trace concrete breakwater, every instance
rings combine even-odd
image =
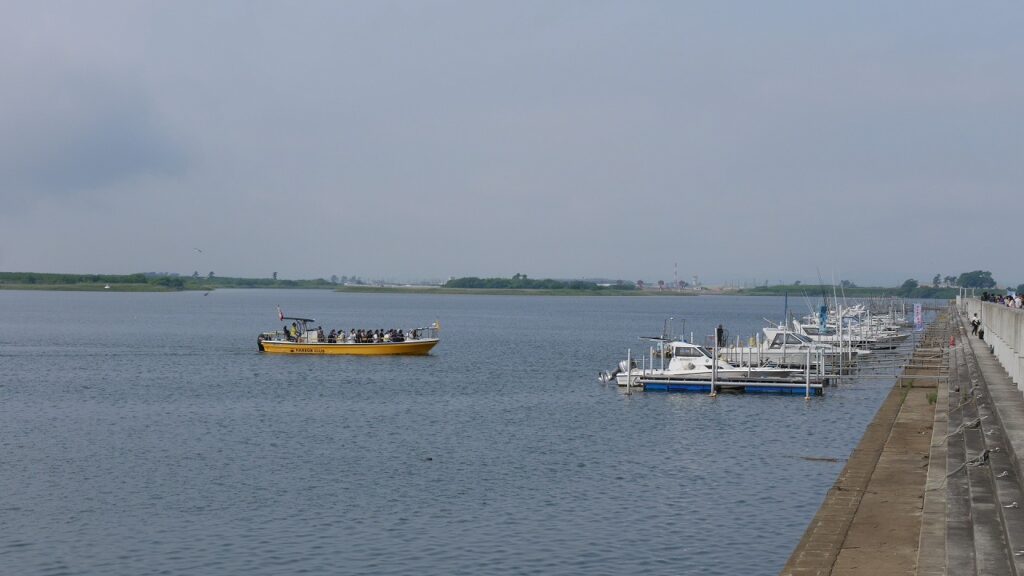
[[[1004,345],[1004,357],[1019,361],[1019,356],[1007,356],[1021,341],[1021,320],[1004,315],[1004,310],[987,310],[986,342],[969,335],[969,310],[982,304],[975,301],[952,306],[931,325],[817,513],[781,573],[799,575],[920,574],[1024,574],[1024,492],[1020,489],[1024,471],[1017,455],[1024,450],[1024,397],[992,351]]]

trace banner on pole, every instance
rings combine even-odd
[[[922,332],[924,328],[923,321],[922,305],[919,302],[914,305],[914,315],[915,331]]]

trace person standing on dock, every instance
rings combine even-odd
[[[717,344],[720,348],[725,346],[725,331],[722,324],[719,324],[716,330],[716,340]]]
[[[976,312],[971,319],[972,331],[972,335],[977,335],[980,324],[980,321]]]

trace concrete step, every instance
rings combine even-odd
[[[976,338],[968,338],[965,319],[959,318],[955,325],[958,343],[952,350],[948,396],[948,416],[946,450],[946,539],[945,544],[946,574],[1024,575],[1024,492],[1021,488],[1024,474],[1017,456],[1024,448],[1024,397],[1011,382],[985,344]],[[939,574],[935,562],[919,561],[919,574]],[[926,538],[926,527],[922,524],[922,543]],[[936,549],[934,538],[928,549]],[[926,550],[922,544],[921,554],[925,556]]]
[[[1024,396],[1010,380],[1006,372],[991,353],[985,343],[975,338],[968,338],[963,349],[963,363],[967,365],[969,384],[975,387],[973,399],[980,425],[978,429],[967,434],[968,440],[978,436],[989,453],[988,466],[972,468],[971,477],[977,477],[978,491],[984,491],[987,483],[995,510],[998,514],[1001,531],[997,542],[995,534],[991,536],[991,544],[1001,546],[1002,554],[990,549],[985,556],[998,566],[1002,566],[1002,558],[1006,559],[1006,574],[1024,574],[1024,494],[1021,480],[1024,474],[1017,455],[1024,451]]]

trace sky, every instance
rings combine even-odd
[[[0,39],[0,271],[123,273],[158,271],[254,277],[309,278],[351,275],[374,279],[411,280],[472,276],[693,280],[709,283],[849,279],[861,285],[890,285],[983,269],[1004,285],[1024,282],[1020,229],[1024,167],[1024,4],[947,2],[513,1],[100,1],[90,2],[4,2]]]

